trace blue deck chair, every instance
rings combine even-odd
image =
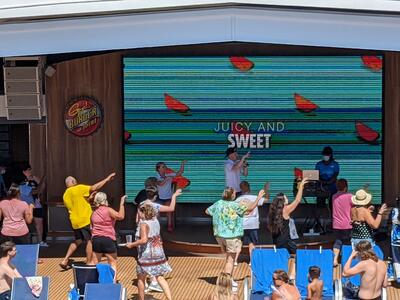
[[[272,279],[272,275],[275,270],[280,269],[288,271],[288,264],[290,256],[286,249],[261,249],[255,248],[252,253],[251,262],[252,275],[250,284],[246,278],[244,283],[245,287],[245,299],[249,299],[253,300],[260,299],[264,299],[264,297],[270,295],[272,291],[271,285],[273,284]]]
[[[84,299],[87,300],[124,300],[126,299],[125,294],[125,289],[119,284],[105,284],[87,283],[85,289]]]
[[[12,262],[23,277],[30,276],[36,276],[37,272],[37,266],[39,254],[39,244],[27,244],[25,245],[16,245],[17,252],[16,256],[12,260]]]
[[[334,283],[333,276],[333,259],[334,255],[332,250],[328,249],[324,250],[308,250],[298,249],[296,256],[296,284],[302,298],[306,298],[307,296],[308,275],[309,267],[314,266],[318,266],[321,270],[321,278],[324,282],[323,295],[323,299],[335,299],[336,295],[335,291],[339,289],[338,282]]]
[[[38,298],[33,295],[25,278],[14,278],[13,280],[12,287],[11,300],[46,300],[48,299],[49,291],[49,284],[50,280],[49,277],[42,277],[43,283],[42,291],[39,298]]]
[[[85,292],[85,287],[87,283],[113,283],[114,272],[108,264],[99,264],[95,266],[79,265],[73,265],[74,284],[74,288],[69,292],[69,297],[73,300],[77,300],[84,296]]]

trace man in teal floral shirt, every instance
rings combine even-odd
[[[216,202],[211,206],[206,209],[206,214],[212,216],[214,235],[218,243],[226,254],[226,263],[224,272],[228,273],[232,275],[234,263],[235,253],[239,251],[242,245],[241,238],[243,234],[243,215],[246,213],[250,213],[257,205],[259,201],[265,194],[264,190],[261,190],[258,195],[256,200],[252,203],[247,204],[234,202],[236,195],[234,189],[229,187],[224,190],[222,197],[222,199]],[[233,287],[237,289],[237,283],[233,281]]]

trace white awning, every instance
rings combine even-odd
[[[200,8],[133,13],[108,16],[93,16],[29,21],[0,25],[0,57],[91,51],[129,49],[135,48],[236,41],[314,46],[400,51],[400,40],[396,38],[400,30],[400,16],[396,15],[363,13],[358,12],[332,11],[252,6],[234,6],[230,7],[222,7]]]
[[[272,6],[300,8],[334,9],[360,11],[395,12],[400,12],[400,0],[243,0],[239,1],[197,0],[153,0],[149,1],[137,0],[13,0],[13,1],[0,1],[0,20],[9,21],[20,18],[44,18],[96,14],[129,13],[135,11],[147,11],[151,10],[155,11],[160,10],[182,8],[186,9],[196,7],[224,6],[241,5]]]

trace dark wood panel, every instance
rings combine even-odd
[[[399,175],[400,169],[400,126],[399,122],[400,110],[400,53],[389,52],[385,54],[384,93],[384,165],[383,163],[384,172],[383,181],[385,202],[389,205],[394,206],[396,196],[400,194],[400,179]]]
[[[76,177],[79,182],[87,184],[93,184],[102,179],[113,171],[118,172],[116,178],[103,189],[112,198],[119,198],[123,190],[122,177],[122,125],[121,118],[122,114],[121,85],[121,59],[119,54],[111,54],[88,57],[57,64],[54,76],[46,79],[46,96],[48,108],[48,153],[47,174],[51,181],[48,187],[48,202],[62,201],[62,196],[65,189],[64,179],[69,175]],[[93,96],[102,105],[104,114],[103,125],[94,134],[88,137],[77,137],[67,131],[64,125],[63,114],[65,106],[72,98],[80,95]]]
[[[33,174],[40,178],[44,177],[45,183],[47,178],[42,176],[46,175],[47,155],[47,149],[46,128],[46,124],[29,124],[29,161],[33,171]],[[45,189],[41,197],[42,201],[47,202],[47,194]],[[45,187],[48,185],[46,184]]]

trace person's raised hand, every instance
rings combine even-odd
[[[93,201],[95,196],[98,192],[99,191],[93,191],[90,195],[88,199],[89,202],[92,202]]]
[[[265,196],[265,190],[263,189],[261,189],[258,194],[258,197],[261,198]]]
[[[123,195],[120,199],[120,205],[124,205],[125,201],[126,203],[127,195]]]
[[[352,249],[351,257],[353,258],[357,257],[358,253],[357,251],[353,250]]]
[[[176,197],[177,197],[183,194],[182,191],[182,189],[177,189],[174,194]]]
[[[248,151],[243,157],[245,159],[249,158],[250,157],[250,153],[252,152]]]
[[[373,205],[370,205],[368,208],[369,211],[372,212],[376,209],[375,208]]]
[[[113,173],[112,173],[107,176],[107,180],[109,181],[113,180],[116,174],[114,171]]]
[[[380,208],[378,214],[382,214],[381,215],[385,213],[388,209],[386,203],[384,203]]]
[[[300,186],[304,187],[305,184],[309,182],[309,179],[307,178],[303,178],[300,183]]]

